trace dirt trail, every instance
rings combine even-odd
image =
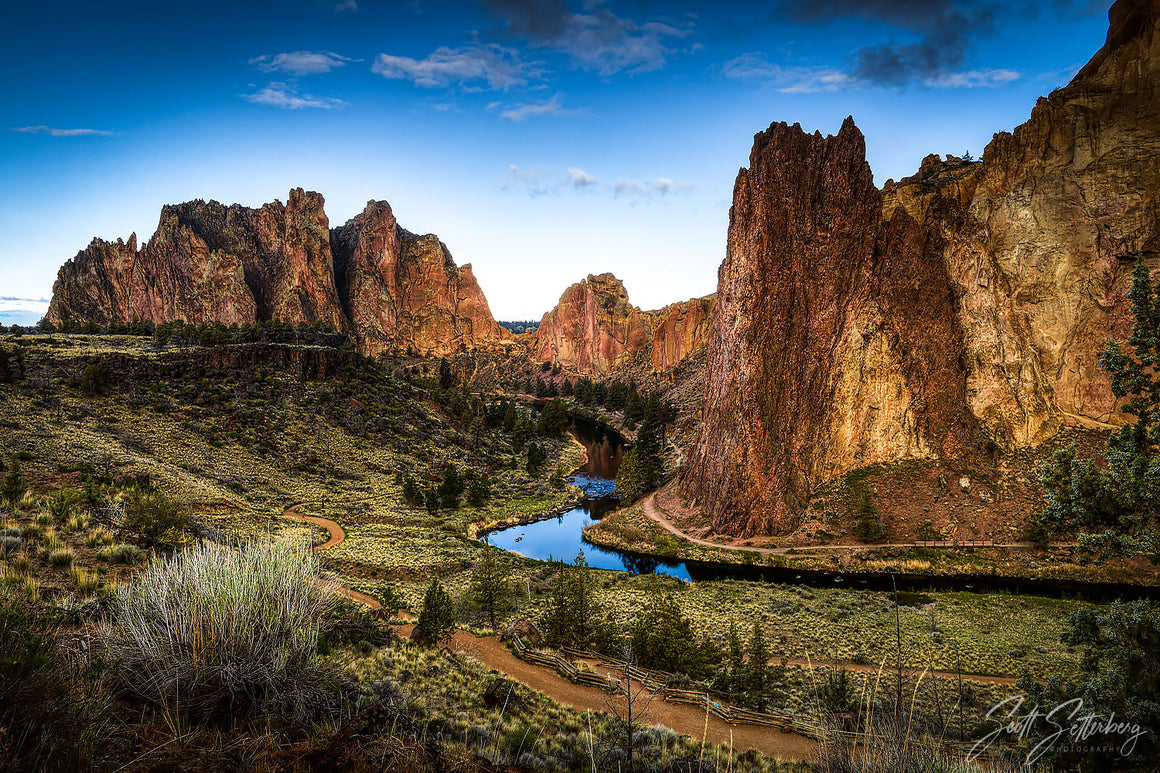
[[[801,736],[763,727],[743,725],[731,726],[713,715],[692,706],[655,701],[649,709],[648,722],[667,726],[681,734],[715,743],[731,744],[736,749],[754,748],[767,755],[789,760],[806,760],[811,758],[819,747],[814,741]],[[453,634],[451,645],[455,651],[470,655],[490,668],[500,672],[560,703],[584,710],[607,711],[609,707],[607,694],[599,688],[575,684],[553,671],[530,664],[517,658],[496,636],[477,637],[461,629]],[[297,508],[308,503],[296,503],[283,512],[283,517],[318,525],[330,532],[328,541],[312,548],[317,551],[344,542],[345,534],[340,525],[329,519],[297,513]],[[381,609],[381,604],[371,596],[339,586],[340,593],[373,609]],[[413,627],[410,623],[395,626],[396,632],[405,637],[409,636]]]
[[[767,555],[786,555],[791,549],[796,552],[813,551],[817,552],[828,551],[843,551],[884,548],[911,548],[917,546],[913,543],[883,543],[847,545],[826,545],[796,546],[773,548],[767,547],[745,546],[711,541],[692,536],[678,528],[656,504],[655,500],[656,494],[654,493],[643,501],[643,511],[646,516],[671,533],[684,540],[707,547],[751,552]],[[1015,542],[990,545],[987,547],[1004,548],[1032,548],[1034,543],[1026,542]]]
[[[731,725],[698,707],[655,700],[650,706],[646,721],[651,724],[663,725],[692,738],[703,738],[709,743],[730,744],[737,750],[753,748],[767,755],[788,760],[808,760],[819,750],[819,745],[810,739],[776,729],[751,725]],[[455,631],[449,646],[455,651],[472,656],[489,667],[559,702],[581,710],[609,711],[609,698],[605,692],[597,687],[572,683],[555,672],[522,661],[494,636],[477,637],[467,631]],[[400,635],[409,636],[412,626],[400,625],[395,628]]]

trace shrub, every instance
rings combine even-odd
[[[48,499],[48,509],[53,519],[59,522],[66,522],[75,511],[80,501],[80,492],[67,488],[60,488]]]
[[[329,584],[321,581],[316,561],[304,544],[252,543],[237,549],[203,542],[165,559],[157,559],[133,582],[120,586],[112,601],[112,619],[102,625],[98,635],[110,657],[121,663],[117,678],[127,690],[158,705],[206,718],[225,708],[267,711],[301,719],[315,714],[325,700],[329,675],[314,659],[319,644],[321,622],[330,619],[338,598]]]
[[[144,551],[132,544],[121,543],[121,544],[112,545],[99,551],[97,556],[103,560],[115,563],[134,564],[141,560],[144,555]]]
[[[94,548],[100,545],[108,545],[112,544],[114,538],[112,532],[106,527],[101,527],[89,532],[85,537],[85,543],[89,548]]]
[[[99,585],[99,578],[97,573],[80,566],[74,564],[70,569],[70,576],[77,588],[80,592],[87,595],[95,593]]]
[[[62,567],[71,566],[75,559],[75,552],[66,548],[52,551],[49,556],[49,561],[53,566]]]
[[[137,495],[129,505],[121,525],[126,530],[140,534],[153,544],[168,546],[179,545],[189,541],[192,522],[191,514],[179,504],[160,492]]]

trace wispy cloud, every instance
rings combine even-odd
[[[113,131],[85,128],[57,128],[44,125],[36,125],[38,126],[10,127],[11,131],[22,133],[44,135],[55,137],[103,136],[111,136],[115,133]]]
[[[493,102],[488,105],[489,110],[498,111],[501,119],[516,122],[520,122],[529,118],[540,117],[574,115],[580,114],[584,111],[580,109],[566,109],[563,105],[563,95],[558,93],[550,99],[542,101],[534,101],[509,105],[498,102]]]
[[[300,94],[295,86],[290,84],[275,82],[254,93],[239,95],[245,100],[256,104],[292,110],[307,109],[333,109],[341,107],[345,104],[341,99],[315,96],[311,94]]]
[[[527,39],[532,46],[556,50],[570,55],[575,65],[606,77],[623,70],[635,73],[661,69],[668,63],[666,57],[675,51],[667,46],[668,40],[685,38],[692,29],[691,25],[683,29],[659,22],[640,23],[614,14],[601,6],[598,0],[585,2],[585,13],[572,13],[564,0],[485,0],[485,4],[498,16],[506,21],[508,34]]]
[[[495,44],[473,44],[457,48],[441,47],[422,59],[380,53],[370,69],[385,78],[410,80],[414,85],[426,88],[445,88],[454,86],[505,91],[514,87],[526,86],[530,80],[540,77],[543,72],[533,63],[524,62],[516,50]]]
[[[537,165],[527,168],[511,165],[499,187],[505,191],[520,191],[533,198],[549,195],[558,195],[569,191],[576,192],[601,191],[614,198],[631,199],[634,203],[661,198],[671,193],[681,193],[691,191],[693,187],[690,183],[676,181],[665,176],[644,181],[637,179],[621,179],[611,185],[602,185],[596,176],[579,167],[569,167],[563,170],[542,165]]]
[[[745,53],[723,64],[719,70],[725,78],[759,81],[783,93],[815,93],[879,85],[884,85],[880,80],[861,77],[857,74],[828,66],[796,66],[784,67],[770,62],[758,53]],[[999,87],[1022,77],[1018,71],[1007,69],[981,69],[935,73],[915,82],[929,88],[966,88]]]
[[[354,60],[331,52],[295,51],[272,56],[264,55],[249,60],[249,64],[264,72],[281,72],[294,76],[300,76],[327,73]]]
[[[650,181],[642,181],[638,179],[622,179],[617,181],[613,188],[615,197],[632,197],[638,199],[647,199],[653,197],[662,197],[672,192],[687,192],[692,190],[693,186],[689,183],[675,181],[667,177],[658,177]]]
[[[337,12],[352,12],[358,10],[358,4],[356,0],[342,0],[334,4],[334,10]]]
[[[779,91],[786,93],[808,93],[839,90],[854,85],[855,79],[846,73],[830,67],[784,67],[769,62],[759,53],[745,53],[727,62],[721,68],[721,74],[725,77],[733,79],[758,80],[770,85]]]

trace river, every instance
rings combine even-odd
[[[533,559],[573,561],[581,549],[590,567],[642,574],[666,574],[688,581],[734,579],[827,588],[850,588],[869,590],[952,591],[1018,593],[1053,597],[1074,596],[1094,601],[1137,598],[1160,598],[1160,588],[1153,586],[981,575],[949,575],[797,570],[753,564],[734,564],[699,561],[667,561],[651,555],[637,554],[598,546],[584,539],[582,530],[619,506],[614,478],[624,452],[625,440],[615,431],[575,416],[571,433],[587,449],[588,463],[567,480],[585,491],[586,497],[579,506],[557,516],[527,524],[516,525],[481,536],[485,540],[505,550]]]

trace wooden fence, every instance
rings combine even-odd
[[[511,642],[519,657],[531,663],[554,669],[575,682],[597,687],[611,693],[618,689],[618,679],[578,668],[569,658],[591,660],[637,681],[664,701],[701,707],[731,725],[742,724],[776,728],[782,732],[793,733],[821,742],[854,745],[864,744],[868,737],[865,732],[828,729],[793,713],[777,711],[758,712],[723,702],[707,691],[677,689],[665,686],[674,675],[665,672],[648,670],[621,660],[593,652],[566,647],[555,653],[549,654],[529,648],[518,636],[512,635]],[[944,754],[960,759],[974,753],[974,742],[943,741],[941,745]],[[975,756],[985,758],[997,757],[998,750],[988,749]]]

